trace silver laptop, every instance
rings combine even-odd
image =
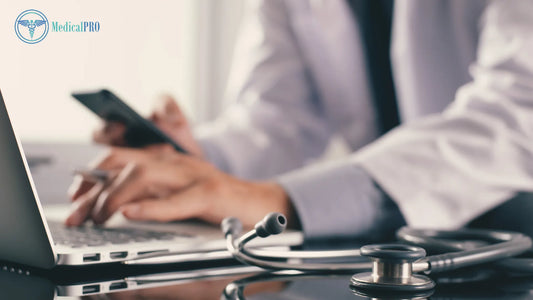
[[[225,242],[219,228],[201,223],[187,222],[162,224],[129,222],[119,216],[103,227],[85,226],[77,228],[69,228],[62,225],[62,220],[68,211],[63,208],[43,209],[38,197],[21,144],[14,132],[4,101],[0,91],[0,260],[8,261],[30,266],[49,269],[59,265],[81,265],[127,261],[136,261],[158,255],[172,255],[172,262],[211,259],[229,258],[230,254],[225,251]],[[288,232],[281,235],[270,237],[254,244],[258,246],[296,245],[302,242],[301,232]]]

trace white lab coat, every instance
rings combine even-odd
[[[449,0],[445,1],[399,0],[395,2],[392,55],[394,76],[403,125],[372,144],[366,145],[377,137],[376,118],[372,104],[356,25],[346,3],[341,0],[264,0],[254,2],[243,26],[242,37],[236,50],[235,63],[229,85],[229,98],[237,100],[219,120],[200,131],[200,139],[209,158],[222,169],[244,178],[266,178],[303,166],[321,155],[332,135],[340,133],[355,153],[339,163],[339,168],[361,165],[398,205],[409,225],[426,227],[457,228],[513,196],[516,191],[533,191],[533,2],[517,0]],[[342,186],[321,186],[315,178],[327,178],[329,172],[335,174],[335,166],[322,169],[314,167],[311,174],[305,169],[292,173],[293,178],[302,178],[295,189],[327,189],[341,205],[329,214],[343,214],[342,203],[350,200],[349,180]],[[309,205],[315,205],[321,199],[309,199]],[[313,195],[302,191],[290,196],[307,195]]]

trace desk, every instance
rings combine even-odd
[[[50,300],[54,299],[87,300],[158,299],[250,299],[254,300],[273,299],[406,299],[533,299],[533,277],[521,276],[505,277],[490,269],[474,269],[434,278],[438,284],[435,290],[425,295],[398,295],[392,294],[363,296],[355,294],[349,287],[350,274],[308,275],[303,276],[295,274],[273,275],[245,267],[231,264],[226,266],[211,266],[199,269],[166,270],[167,266],[154,273],[144,274],[138,270],[130,270],[131,274],[122,273],[121,267],[108,266],[91,270],[89,276],[86,269],[56,271],[57,273],[48,277],[41,274],[27,274],[16,269],[0,270],[0,299],[17,299],[26,300],[35,299]],[[117,292],[103,294],[84,288],[89,296],[57,296],[75,292],[75,287],[95,287],[98,283],[121,282],[119,278],[137,279],[137,285],[131,290],[120,290],[126,286],[116,284]],[[223,291],[232,290],[225,287],[232,284],[236,287],[243,287],[245,298],[225,298]],[[59,283],[61,272],[70,279]],[[110,278],[119,275],[117,279]]]
[[[146,270],[146,274],[138,270],[125,270],[121,267],[113,266],[103,266],[96,269],[55,270],[56,274],[41,274],[32,272],[28,275],[23,269],[9,268],[0,271],[0,299],[127,299],[219,299],[225,287],[234,281],[252,276],[258,270],[226,265],[218,265],[195,269],[182,267],[177,273],[173,269]],[[355,295],[348,286],[350,274],[335,275],[325,275],[306,277],[299,276],[278,278],[266,277],[257,279],[245,289],[248,299],[368,299],[368,297]],[[464,278],[460,274],[439,278],[437,287],[432,295],[417,295],[415,299],[504,299],[533,299],[533,277],[508,278],[477,277],[484,274],[492,275],[490,271],[473,270],[474,278],[466,278],[474,281],[469,283],[457,282]],[[70,170],[81,165],[84,159],[89,160],[99,149],[88,149],[84,157],[52,156],[45,153],[48,149],[28,146],[28,152],[35,158],[32,170],[37,186],[43,188],[45,203],[52,203],[57,200],[64,201],[64,192],[70,181]],[[108,286],[113,285],[115,292],[107,295],[100,294],[99,287],[102,283]],[[389,295],[374,296],[378,299],[410,299],[409,295]],[[501,227],[502,216],[487,214],[486,218]],[[50,176],[48,168],[57,168],[57,174],[63,174],[64,181],[55,176]],[[62,297],[62,295],[80,295],[84,293],[92,295],[88,297]],[[80,153],[65,145],[65,153]],[[523,215],[527,221],[519,224],[530,224],[530,213]],[[124,285],[124,280],[134,285],[134,290],[120,291],[132,287],[128,284]],[[57,189],[44,190],[48,186],[57,186]],[[518,210],[512,207],[511,211],[524,211],[529,212],[532,210]],[[158,280],[144,276],[160,276]],[[47,184],[47,180],[53,180],[54,184]],[[513,215],[505,211],[504,216]],[[520,202],[510,201],[508,205]],[[528,205],[533,202],[525,201]]]

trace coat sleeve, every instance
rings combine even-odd
[[[376,184],[368,173],[364,169],[344,160],[317,164],[285,174],[277,178],[277,182],[286,190],[289,195],[305,236],[307,240],[340,238],[363,239],[367,241],[380,241],[393,239],[395,230],[406,223],[397,206]]]
[[[473,80],[458,91],[454,103],[442,114],[431,116],[402,126],[347,158],[338,162],[312,166],[278,177],[278,181],[289,194],[307,236],[321,238],[335,236],[369,236],[398,227],[405,221],[410,226],[452,229],[460,227],[486,211],[509,199],[519,191],[533,191],[533,55],[533,3],[519,0],[493,2],[486,8],[478,49],[478,61],[471,67]],[[396,205],[387,200],[390,196]]]
[[[294,38],[287,10],[282,0],[255,0],[247,3],[249,6],[235,51],[233,64],[228,84],[228,96],[232,102],[219,118],[213,122],[199,128],[196,133],[208,159],[223,170],[239,177],[250,179],[264,179],[301,166],[308,161],[320,155],[327,145],[330,135],[330,130],[321,109],[318,96]]]
[[[519,191],[533,191],[533,2],[516,0],[506,1],[492,1],[484,13],[479,43],[477,60],[471,67],[472,81],[459,89],[453,103],[443,114],[432,116],[400,127],[352,157],[352,162],[362,166],[398,204],[408,224],[414,226],[453,228],[460,227],[472,219],[507,200]]]

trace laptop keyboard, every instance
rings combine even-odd
[[[191,237],[190,235],[171,232],[165,232],[149,231],[140,229],[120,228],[101,228],[92,226],[72,227],[68,227],[58,222],[48,222],[55,245],[64,245],[76,248],[88,246],[117,245],[138,242],[160,241],[171,240],[180,237]]]

